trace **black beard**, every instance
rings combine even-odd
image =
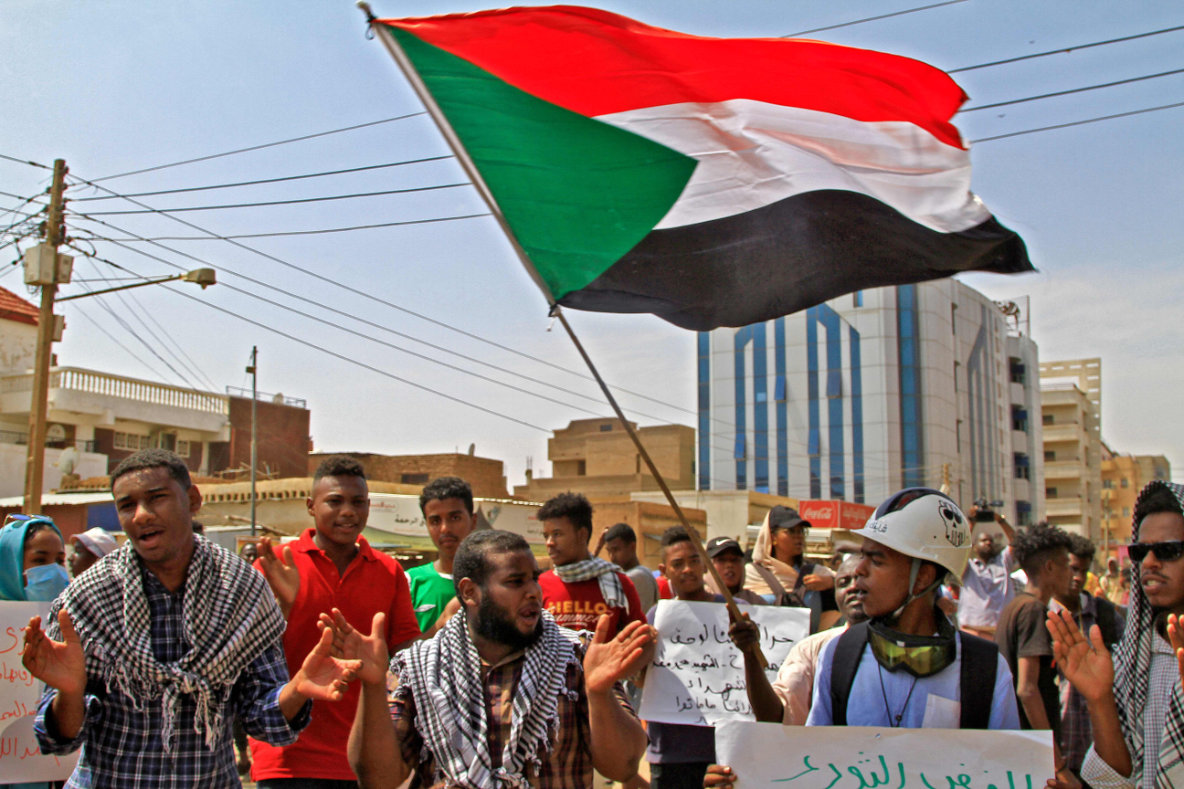
[[[487,596],[479,604],[474,630],[475,634],[487,640],[509,647],[514,651],[525,650],[537,642],[542,635],[543,621],[541,616],[532,632],[524,635],[519,631],[510,615]]]

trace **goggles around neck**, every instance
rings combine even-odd
[[[938,634],[934,636],[920,636],[901,633],[891,628],[880,618],[869,622],[868,641],[877,662],[884,668],[892,672],[903,670],[917,678],[930,676],[939,672],[954,662],[956,655],[956,643],[954,627],[944,615],[938,615]]]
[[[1154,553],[1156,559],[1162,562],[1168,562],[1177,560],[1184,556],[1184,541],[1164,541],[1147,543],[1139,542],[1133,543],[1127,546],[1129,556],[1134,563],[1142,563],[1149,553]]]

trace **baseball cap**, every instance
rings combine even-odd
[[[716,537],[709,541],[706,546],[706,552],[710,558],[714,558],[729,550],[733,550],[742,556],[744,552],[739,543],[734,539],[727,537]]]
[[[781,505],[777,505],[772,508],[769,513],[769,523],[772,528],[793,528],[799,526],[811,527],[810,523],[801,517],[797,510]]]
[[[100,558],[114,551],[118,547],[116,541],[109,532],[100,527],[94,527],[86,531],[69,537],[69,543],[80,543],[91,553]]]

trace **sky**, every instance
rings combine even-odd
[[[350,1],[149,3],[115,0],[5,0],[0,5],[0,80],[7,98],[0,119],[0,155],[43,165],[65,158],[72,174],[123,195],[394,165],[322,177],[133,198],[156,211],[413,189],[421,191],[281,205],[142,214],[101,214],[143,208],[79,183],[69,190],[70,209],[92,218],[67,218],[77,252],[71,293],[105,286],[101,278],[162,275],[206,265],[216,268],[220,284],[203,292],[191,285],[164,285],[61,304],[68,330],[55,349],[62,364],[217,391],[251,385],[245,370],[253,345],[258,347],[259,390],[307,400],[315,449],[400,454],[467,451],[504,460],[510,485],[522,483],[526,467],[547,475],[546,438],[571,420],[611,413],[561,328],[552,325],[542,298],[381,44],[366,37],[363,16]],[[1001,221],[1023,235],[1038,273],[1016,276],[969,274],[959,278],[997,300],[1030,296],[1031,332],[1045,360],[1101,356],[1103,437],[1118,452],[1167,454],[1177,480],[1184,479],[1184,420],[1175,415],[1184,378],[1180,204],[1184,203],[1184,107],[1137,112],[1184,101],[1184,74],[1177,74],[957,115],[955,122],[971,145],[974,190]],[[607,0],[599,6],[660,26],[708,36],[784,36],[826,27],[809,37],[914,57],[951,72],[970,97],[965,109],[1183,69],[1184,30],[1095,47],[1086,44],[1184,25],[1184,12],[1170,2],[1082,3],[1072,0],[964,0],[856,24],[847,23],[931,4],[922,0],[714,0]],[[694,423],[694,335],[653,317],[566,313],[630,417],[641,424]],[[49,185],[48,170],[0,158],[0,229],[21,219],[11,212]],[[378,16],[420,16],[481,9],[479,2],[373,2]],[[11,245],[0,247],[0,285],[35,299],[25,290]],[[213,237],[286,232],[387,224],[349,232],[219,240]],[[130,175],[124,173],[256,146],[256,150]],[[1125,117],[995,139],[985,139],[1126,112]],[[1057,55],[962,71],[966,67],[1063,48]],[[372,125],[280,145],[267,144],[364,124]]]

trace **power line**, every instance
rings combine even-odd
[[[837,24],[800,31],[782,36],[782,38],[793,38],[812,33],[841,28],[878,20],[905,15],[935,8],[964,2],[967,0],[944,0],[946,1],[899,11],[864,18]]]
[[[311,230],[228,235],[222,236],[160,236],[142,239],[137,237],[107,240],[116,241],[225,241],[244,239],[300,236],[338,233],[401,226],[428,224],[490,216],[489,212],[473,214],[391,222]],[[159,210],[151,213],[165,213]]]
[[[1175,103],[1104,116],[1099,116],[1087,119],[1025,130],[986,137],[968,141],[972,143],[980,143],[1041,132],[1089,124],[1102,121],[1127,117],[1184,106],[1184,102]]]
[[[268,325],[166,285],[168,289],[183,297],[259,328],[338,359],[431,394],[475,409],[487,414],[507,420],[550,435],[551,430],[477,404],[401,377],[358,360],[307,341]]]
[[[978,105],[961,109],[958,113],[963,113],[995,108],[1089,91],[1169,76],[1184,73],[1184,68],[1103,83],[1070,89],[1017,99],[982,105]]]
[[[96,320],[88,314],[80,309],[78,305],[74,305],[74,308],[80,316],[84,317],[104,334],[113,342],[138,362],[154,376],[160,380],[164,380],[165,376],[160,375],[156,370],[137,355]]]
[[[470,182],[466,182],[406,188],[320,197],[227,204],[170,208],[166,210],[170,213],[232,209],[309,203],[422,192],[471,186]],[[128,215],[152,213],[158,213],[158,209],[134,209],[136,210],[94,211],[89,212],[89,216],[120,215]]]
[[[577,397],[600,403],[600,398],[567,389],[543,380],[531,377],[439,345],[431,343],[371,321],[330,308],[321,303],[226,268],[222,265],[222,270],[267,289],[315,306],[342,317],[347,317],[369,327],[411,340],[447,354],[452,358],[457,358],[493,369],[506,374]],[[445,362],[395,344],[380,340],[373,336],[315,316],[247,290],[222,283],[229,289],[292,313],[333,327],[353,335],[461,373],[532,396],[596,416],[602,413],[561,401],[476,373],[472,370]],[[95,240],[105,241],[178,269],[183,268],[158,256],[149,254],[113,239],[96,235]],[[157,244],[156,245],[175,254],[180,254],[197,262],[206,262],[191,255]],[[665,421],[658,417],[634,411],[635,415],[658,421]]]
[[[195,163],[287,144],[398,121],[426,114],[426,110],[340,128],[296,137],[273,142],[241,148],[220,153],[193,158],[92,179],[92,183],[135,175],[183,165]]]
[[[113,194],[71,198],[71,202],[80,202],[119,199],[127,197],[143,197],[195,192],[283,182],[358,172],[452,159],[452,155],[448,154],[380,164],[288,176],[194,187],[161,190],[122,194]]]
[[[947,74],[952,74],[1002,65],[1064,53],[1134,40],[1162,34],[1184,30],[1184,25],[1181,25],[1132,35],[1078,45],[1025,55],[974,65],[947,70]]]
[[[197,381],[210,390],[218,390],[217,386],[209,379],[172,335],[155,317],[152,310],[146,310],[132,294],[124,292],[117,292],[113,294],[125,307],[129,313],[135,316],[149,333],[166,341],[173,346],[169,351],[180,365]],[[68,245],[93,261],[102,260],[96,255],[90,254],[72,245]],[[120,270],[127,271],[122,267],[105,260],[103,262]],[[129,299],[135,308],[127,307]],[[155,326],[155,330],[147,325],[149,321]],[[103,281],[111,282],[110,278],[102,277]]]
[[[48,166],[34,161],[23,159],[0,153],[0,159],[2,159],[16,163],[23,164],[47,170],[53,170],[52,166]]]

